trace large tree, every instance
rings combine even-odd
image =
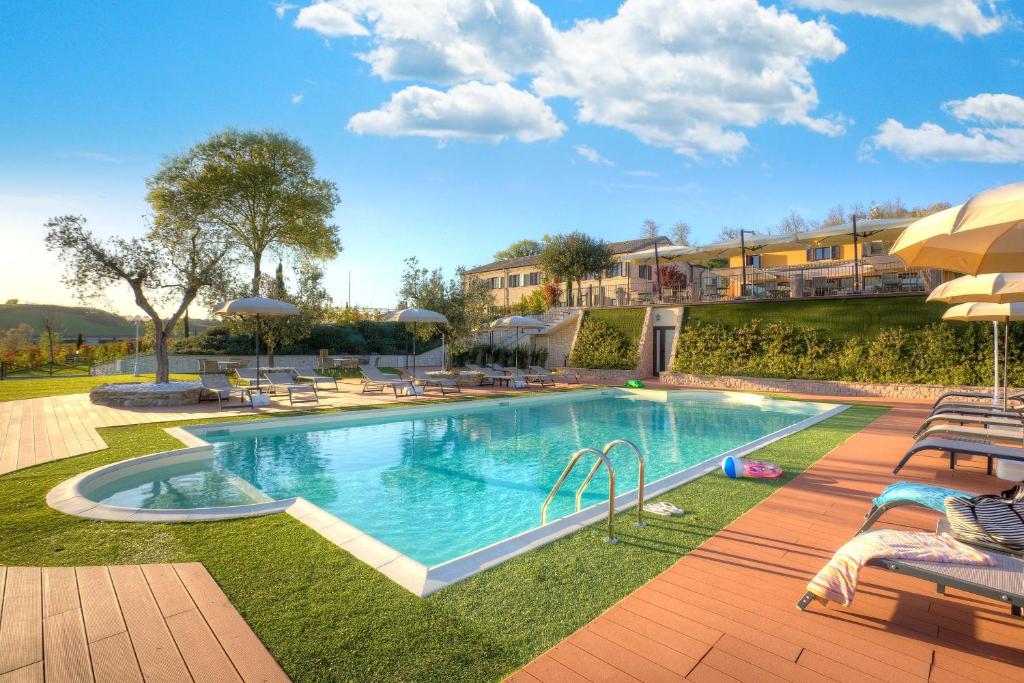
[[[260,293],[262,260],[267,250],[292,257],[296,261],[304,259],[327,260],[334,258],[341,248],[337,227],[329,221],[340,199],[334,183],[316,176],[315,162],[310,150],[294,139],[273,131],[239,131],[230,129],[214,135],[180,155],[168,158],[147,182],[148,200],[155,210],[157,225],[164,221],[202,223],[218,226],[230,232],[251,263],[252,271],[247,293],[254,296]]]
[[[522,239],[512,243],[504,249],[498,251],[494,255],[494,260],[507,260],[540,254],[543,250],[545,245],[545,241],[538,241],[530,239]]]
[[[438,268],[432,270],[421,266],[416,256],[405,259],[405,269],[398,294],[400,300],[408,306],[440,312],[449,320],[446,329],[450,338],[457,340],[465,338],[487,320],[491,300],[489,286],[479,278],[464,277],[463,269],[458,269],[452,278],[446,279],[442,270]],[[428,338],[438,331],[433,325],[416,325],[416,334],[422,338]]]
[[[671,227],[671,235],[673,244],[680,246],[689,246],[692,229],[690,225],[684,221],[679,220]]]
[[[224,232],[199,225],[166,221],[150,230],[142,237],[100,239],[86,227],[86,218],[70,215],[53,218],[47,224],[46,246],[56,253],[65,266],[64,282],[84,299],[103,294],[109,287],[124,283],[131,289],[136,303],[146,314],[152,323],[157,383],[169,382],[168,340],[178,320],[204,288],[220,286],[230,267],[225,261],[230,248],[229,240]],[[165,306],[170,306],[169,316],[159,312]]]
[[[614,264],[613,255],[605,242],[593,238],[581,232],[554,235],[540,256],[540,265],[548,275],[564,280],[567,284],[567,305],[573,306],[572,286],[575,282],[581,292],[581,282],[588,274],[595,273],[600,274]]]

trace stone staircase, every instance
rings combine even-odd
[[[528,343],[530,336],[549,334],[564,325],[571,322],[574,324],[583,309],[572,307],[558,307],[536,316],[530,316],[538,319],[545,323],[545,327],[537,330],[522,330],[519,334],[519,344]],[[494,330],[494,344],[498,346],[514,346],[516,339],[516,329],[505,329],[503,330]]]

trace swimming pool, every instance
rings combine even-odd
[[[186,430],[206,443],[204,456],[98,478],[85,495],[98,506],[142,511],[208,509],[248,505],[272,507],[273,502],[300,498],[423,568],[439,567],[539,528],[540,508],[571,454],[582,447],[601,448],[614,438],[633,440],[646,459],[646,481],[650,494],[681,483],[680,474],[696,476],[716,466],[722,455],[751,449],[835,412],[838,406],[782,400],[729,392],[603,390],[511,399],[243,423],[206,425]],[[552,503],[547,518],[579,525],[573,497],[588,468],[582,465],[574,471]],[[628,448],[611,451],[618,495],[635,490],[638,481],[635,457]],[[607,475],[602,468],[582,498],[583,512],[599,515],[608,490]]]

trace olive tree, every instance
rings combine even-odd
[[[144,311],[152,323],[154,350],[156,361],[156,383],[169,382],[168,341],[178,320],[203,289],[220,285],[228,269],[226,259],[231,245],[225,233],[198,225],[167,222],[152,228],[142,237],[101,239],[86,227],[86,220],[83,216],[68,215],[53,218],[45,224],[47,249],[55,253],[65,266],[64,282],[84,300],[101,295],[111,287],[124,283],[131,289],[136,305]],[[170,314],[160,312],[166,306]]]
[[[540,257],[540,265],[548,275],[564,280],[567,285],[567,305],[573,306],[572,284],[576,283],[581,291],[581,281],[590,273],[602,274],[604,270],[611,267],[614,263],[612,253],[605,243],[580,232],[552,236]]]
[[[432,270],[421,266],[416,256],[405,259],[405,268],[398,293],[399,299],[407,305],[443,313],[449,322],[445,327],[450,339],[460,340],[469,336],[473,330],[479,328],[488,318],[488,312],[491,302],[490,291],[486,283],[476,278],[464,276],[464,269],[457,269],[454,277],[446,280],[440,267]],[[425,340],[437,332],[433,325],[416,325],[416,334]]]
[[[252,275],[247,288],[249,296],[259,296],[261,287],[261,265],[264,254],[269,251],[302,259],[331,260],[342,250],[337,227],[329,221],[340,199],[335,184],[316,175],[315,161],[309,149],[296,140],[274,131],[239,131],[230,129],[214,135],[183,153],[166,159],[159,170],[147,181],[148,200],[157,213],[157,224],[182,220],[216,226],[229,231],[252,266]]]

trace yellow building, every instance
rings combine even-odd
[[[577,305],[591,306],[612,305],[624,305],[629,302],[630,295],[642,291],[650,291],[655,277],[653,265],[645,263],[635,263],[624,260],[632,253],[653,247],[657,241],[659,248],[671,246],[671,242],[667,237],[637,239],[607,244],[613,255],[615,265],[602,274],[592,274],[582,281],[581,300]],[[516,304],[529,297],[541,287],[546,277],[539,266],[540,256],[528,256],[519,258],[493,262],[464,271],[466,276],[484,280],[490,287],[494,308],[505,308]],[[564,298],[564,285],[560,285],[561,295]]]

